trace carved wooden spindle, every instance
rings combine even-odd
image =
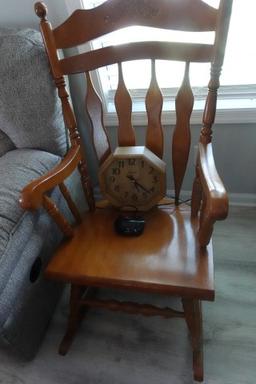
[[[131,314],[141,314],[145,316],[162,316],[167,318],[171,318],[175,317],[182,318],[184,317],[184,313],[173,309],[168,307],[162,308],[151,305],[145,304],[140,304],[133,302],[122,302],[115,300],[107,300],[89,299],[85,299],[80,301],[81,305],[96,307],[101,308],[105,308],[112,311],[122,311]]]
[[[103,123],[103,115],[102,102],[100,98],[93,85],[90,74],[87,71],[86,75],[87,85],[87,91],[85,103],[86,109],[92,125],[92,135],[93,143],[95,150],[96,154],[100,164],[106,159],[111,152],[109,140]]]
[[[220,84],[219,82],[219,78],[221,70],[221,67],[219,66],[212,65],[211,70],[211,78],[208,87],[208,93],[205,107],[203,117],[203,126],[201,132],[200,138],[200,142],[207,144],[211,142],[212,138],[212,126],[214,122],[215,118],[216,111],[217,97],[217,92]]]
[[[66,201],[71,212],[77,223],[78,224],[82,222],[81,216],[78,209],[76,205],[72,199],[70,194],[67,188],[64,183],[60,183],[59,186],[61,192]]]
[[[194,99],[193,93],[190,85],[189,76],[189,63],[187,62],[185,67],[185,71],[183,81],[175,100],[176,108],[176,124],[173,136],[172,145],[172,159],[174,176],[175,192],[175,204],[178,205],[180,192],[186,169],[189,155],[191,137],[190,130],[190,117],[193,109]]]
[[[200,209],[202,198],[202,188],[200,180],[199,173],[198,164],[196,167],[196,175],[193,184],[192,194],[191,203],[191,217],[193,218],[197,217],[198,213]]]
[[[59,64],[59,59],[51,25],[47,19],[47,6],[43,3],[39,2],[35,4],[35,11],[37,15],[41,18],[40,26],[45,42],[45,44],[49,59],[52,73],[56,86],[58,90],[58,94],[61,100],[63,114],[65,123],[69,132],[71,143],[71,145],[80,145],[80,135],[78,130],[76,121],[75,116],[69,101],[69,95],[66,88],[65,80]],[[89,205],[90,209],[94,209],[95,204],[94,203],[92,189],[90,186],[90,182],[84,153],[83,154],[83,159],[80,163],[79,170],[81,175],[81,179],[85,196]]]
[[[203,127],[201,131],[200,140],[202,143],[207,144],[211,142],[212,138],[212,126],[214,122],[215,118],[217,98],[217,92],[220,84],[219,79],[222,68],[223,61],[229,25],[232,6],[232,0],[221,0],[219,8],[219,14],[217,32],[215,38],[215,49],[214,56],[211,67],[211,78],[208,87],[208,96],[206,102],[203,118]]]
[[[219,79],[222,67],[229,25],[232,6],[232,0],[221,0],[219,8],[219,12],[217,30],[215,37],[215,42],[214,55],[211,66],[211,76],[208,88],[208,93],[203,118],[203,125],[200,137],[200,142],[207,148],[212,139],[212,126],[214,123],[216,111],[217,97],[217,93],[219,86]],[[200,210],[200,221],[198,235],[198,239],[200,246],[205,247],[210,241],[213,230],[213,226],[215,221],[214,217],[211,213],[212,208],[210,203],[207,199],[206,193],[202,193],[202,185],[197,190],[197,180],[199,177],[199,168],[197,164],[196,175],[192,197],[192,215],[197,215],[199,207],[199,200],[203,199]],[[226,209],[223,210],[227,213],[227,199],[226,202]]]
[[[64,76],[59,77],[61,78],[55,78],[55,83],[58,90],[58,94],[61,101],[64,120],[67,128],[68,128],[70,138],[72,146],[74,144],[79,145],[80,143],[80,135],[77,128],[77,125],[74,113],[71,107],[69,100],[69,95],[66,89],[66,85],[65,81]]]
[[[118,142],[119,146],[131,146],[135,145],[135,135],[133,127],[131,121],[132,105],[132,101],[129,93],[127,89],[123,78],[123,74],[122,67],[121,63],[118,63],[118,74],[119,72],[118,81],[118,85],[115,96],[115,104],[119,122],[118,133]]]
[[[148,124],[146,136],[146,147],[148,148],[159,157],[162,158],[163,154],[163,132],[161,122],[161,115],[163,103],[163,97],[157,81],[156,75],[155,64],[155,60],[151,60],[151,80],[149,88],[146,97],[146,107],[148,119]]]
[[[95,209],[95,203],[92,186],[87,167],[87,164],[85,160],[83,159],[79,162],[78,167],[80,173],[81,179],[81,181],[83,189],[90,211],[96,210]]]
[[[68,99],[69,97],[68,93],[66,90],[64,77],[63,76],[59,78],[55,78],[55,83],[58,90],[58,94],[61,100],[64,119],[66,125],[69,131],[70,141],[71,139],[71,145],[79,145],[81,141],[79,131],[78,132],[75,116]],[[93,201],[93,193],[90,180],[84,153],[83,154],[83,158],[80,163],[83,163],[83,166],[78,166],[81,178],[84,193],[90,209],[91,210],[95,209],[95,204]]]
[[[71,141],[71,144],[80,144],[80,138],[75,117],[69,101],[69,95],[67,91],[64,77],[60,69],[59,63],[59,59],[55,43],[53,36],[52,26],[47,19],[47,8],[45,4],[41,2],[37,2],[35,5],[35,11],[37,15],[41,20],[40,25],[42,33],[43,34],[52,72],[56,86],[58,90],[58,94],[61,101],[64,120],[67,127],[68,128]]]
[[[65,218],[60,212],[55,203],[48,196],[44,195],[43,198],[43,206],[48,213],[56,223],[59,227],[66,237],[72,237],[73,235],[73,230],[71,226]]]

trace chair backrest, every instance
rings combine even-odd
[[[91,10],[76,10],[63,24],[53,29],[47,18],[47,7],[42,3],[37,3],[35,7],[36,13],[41,19],[41,28],[52,71],[62,104],[65,121],[69,129],[71,142],[76,144],[80,140],[76,125],[75,117],[68,101],[68,95],[65,88],[64,76],[84,72],[87,80],[86,108],[92,124],[92,138],[96,154],[100,164],[107,158],[111,151],[108,135],[103,123],[103,113],[101,100],[94,87],[91,80],[90,71],[100,67],[116,63],[118,64],[118,84],[115,96],[115,104],[119,122],[118,131],[118,146],[131,146],[136,145],[135,135],[131,120],[132,106],[131,98],[123,79],[122,62],[141,59],[151,59],[151,82],[145,99],[148,123],[144,145],[161,158],[163,154],[163,131],[161,123],[161,117],[163,98],[157,82],[155,67],[155,59],[182,61],[186,63],[183,81],[176,97],[176,124],[172,140],[172,157],[176,203],[179,199],[179,195],[188,160],[190,145],[190,117],[192,112],[194,99],[189,78],[189,70],[190,62],[211,62],[211,71],[208,94],[203,117],[203,127],[201,131],[200,141],[206,144],[211,142],[212,126],[215,117],[217,93],[232,5],[232,0],[221,0],[218,10],[199,0],[110,0]],[[133,25],[195,32],[204,31],[215,31],[214,44],[177,43],[171,42],[138,42],[106,47],[74,56],[59,59],[58,50],[80,45],[106,34]]]

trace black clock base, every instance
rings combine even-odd
[[[144,218],[137,216],[133,215],[131,216],[127,216],[119,215],[115,221],[114,226],[116,233],[127,236],[138,236],[142,234],[144,230],[145,225],[145,221]]]

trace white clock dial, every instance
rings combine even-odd
[[[99,178],[101,190],[106,197],[114,206],[121,207],[133,207],[136,209],[147,210],[154,206],[165,194],[165,163],[145,147],[118,147],[114,153],[109,156],[100,168]]]
[[[150,164],[141,158],[129,158],[125,159],[118,159],[112,162],[108,168],[105,176],[108,187],[108,191],[118,198],[125,205],[136,205],[144,204],[151,200],[153,194],[159,193],[159,176],[157,170]]]

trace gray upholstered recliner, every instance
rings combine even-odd
[[[0,345],[5,345],[23,357],[30,358],[35,354],[57,303],[62,287],[44,279],[42,271],[54,249],[61,239],[61,234],[57,227],[44,211],[32,213],[23,211],[19,204],[20,193],[24,186],[53,167],[66,152],[68,143],[60,106],[50,75],[47,61],[39,32],[31,30],[15,31],[0,29],[0,196]],[[65,211],[66,207],[61,197],[59,190],[55,189],[51,192],[51,196]],[[74,176],[69,182],[70,189],[76,189],[78,184],[78,178]]]

